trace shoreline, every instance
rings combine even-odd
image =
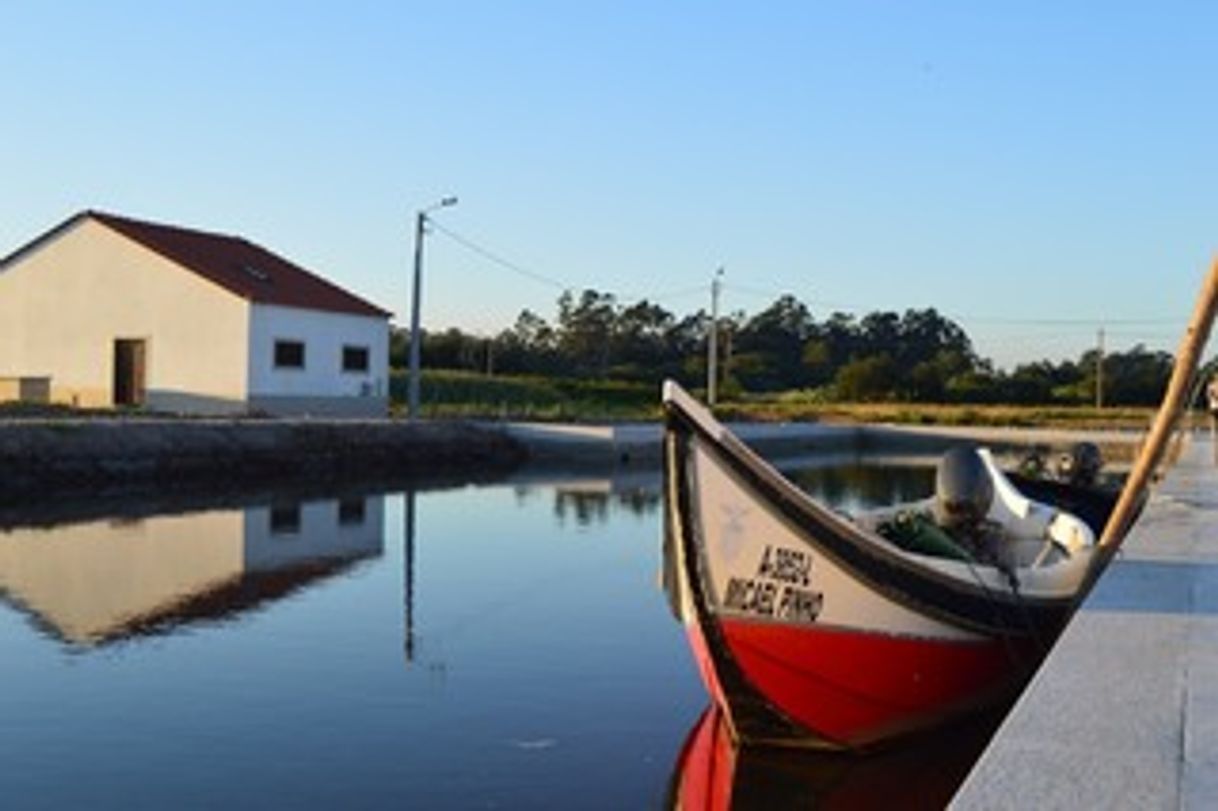
[[[0,422],[0,503],[9,504],[34,496],[92,494],[108,490],[146,489],[169,490],[222,487],[235,489],[290,483],[319,485],[380,479],[405,480],[474,472],[483,477],[509,472],[525,460],[526,449],[503,433],[462,422],[412,423],[402,421],[304,420],[114,420],[25,420]]]
[[[98,498],[133,491],[243,490],[362,485],[373,487],[386,481],[404,485],[440,478],[495,480],[521,468],[582,470],[654,465],[660,460],[662,427],[658,422],[605,425],[500,422],[371,420],[112,419],[0,419],[0,504],[15,507],[33,497]],[[729,427],[761,454],[776,459],[824,454],[931,454],[961,443],[985,444],[1000,451],[1058,450],[1078,441],[1095,441],[1108,461],[1118,464],[1131,458],[1141,441],[1141,432],[1013,428],[743,423]]]

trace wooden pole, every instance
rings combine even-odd
[[[1103,531],[1098,545],[1106,552],[1115,551],[1128,529],[1141,495],[1161,460],[1173,430],[1180,416],[1190,389],[1189,384],[1208,339],[1218,304],[1218,258],[1214,259],[1201,290],[1193,315],[1181,341],[1167,389],[1149,435],[1120,495],[1118,502]]]

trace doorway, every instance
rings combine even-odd
[[[113,384],[113,400],[115,406],[139,406],[144,404],[146,387],[146,341],[142,339],[116,339],[114,343]]]

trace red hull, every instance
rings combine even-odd
[[[1029,651],[1017,650],[1002,641],[954,642],[864,633],[817,627],[798,627],[721,619],[721,631],[732,660],[747,684],[781,714],[811,732],[808,742],[840,747],[858,747],[941,722],[952,715],[984,705],[1008,693],[1027,673],[1018,664]],[[710,694],[731,718],[733,705],[720,680],[700,629],[691,624],[687,629],[699,668]]]
[[[675,793],[673,806],[684,811],[729,811],[732,806],[736,753],[727,729],[717,708],[712,707],[704,712],[685,744],[678,758],[675,779]]]

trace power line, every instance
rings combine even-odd
[[[745,285],[733,282],[723,282],[723,288],[745,293],[753,296],[777,299],[786,296],[794,296],[798,298],[797,294],[792,289],[782,290]],[[817,299],[811,299],[804,302],[809,305],[828,309],[853,311],[860,312],[866,308],[855,305]]]
[[[487,260],[517,274],[564,291],[572,289],[575,287],[549,276],[526,268],[504,258],[456,232],[440,224],[433,218],[429,218],[428,222],[436,230],[444,234],[458,244]]]
[[[1178,324],[1180,319],[1164,318],[1110,318],[1101,316],[1062,318],[1034,317],[1025,318],[1001,316],[975,316],[951,314],[956,320],[979,323],[1022,325],[1066,326],[1075,325],[1093,327],[1098,324],[1113,325],[1153,325]]]
[[[525,267],[504,257],[469,238],[439,223],[433,218],[429,218],[428,222],[436,230],[448,237],[461,246],[483,258],[509,271],[566,292],[578,289],[593,289],[586,286],[567,283],[556,278]],[[708,289],[706,284],[667,291],[652,295],[613,295],[615,299],[622,303],[629,303],[647,301],[659,301],[687,296],[697,293],[703,293]]]
[[[652,295],[646,296],[623,296],[621,300],[628,301],[662,301],[687,297],[696,294],[705,294],[710,290],[709,285],[705,284],[695,286],[667,291]]]
[[[1173,318],[1028,317],[977,315],[944,312],[945,317],[964,323],[1037,327],[1075,327],[1091,329],[1097,324],[1121,326],[1141,326],[1174,325],[1179,321]],[[507,259],[429,217],[429,225],[461,246],[490,262],[516,274],[565,292],[578,289],[592,289],[585,286],[571,284],[523,266]],[[630,295],[614,296],[620,303],[632,303],[646,301],[662,301],[705,293],[709,287],[704,284],[650,295]],[[723,282],[723,289],[766,298],[797,295],[791,289],[781,290],[742,284],[734,282]],[[880,311],[845,303],[813,299],[805,302],[813,306],[828,308],[854,315]],[[1155,333],[1140,333],[1148,338],[1160,337]],[[1134,333],[1118,331],[1114,333],[1129,337]]]

